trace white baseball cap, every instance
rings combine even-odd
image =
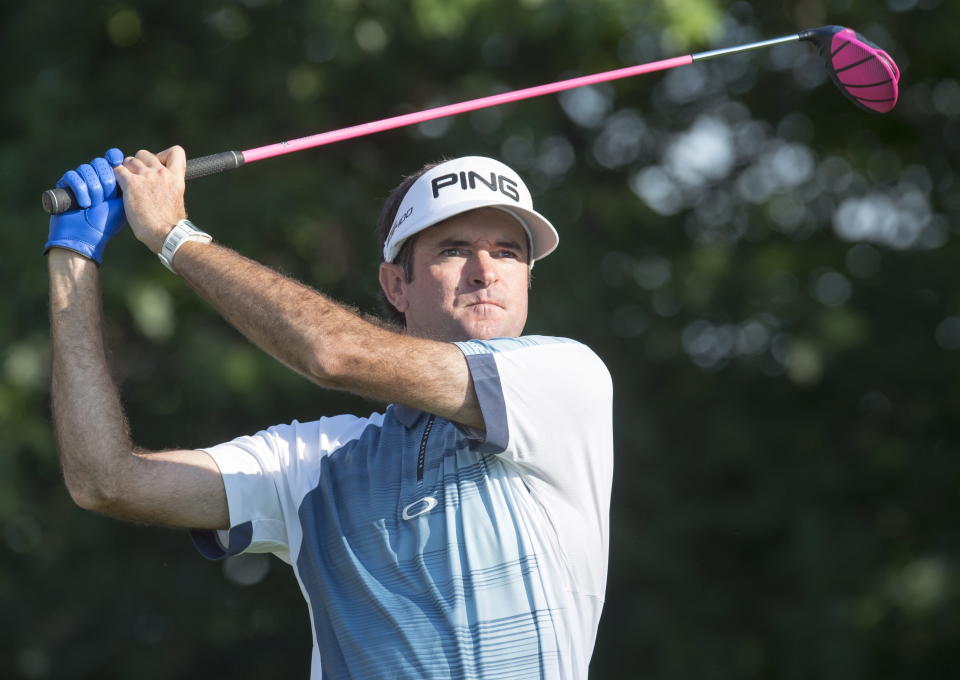
[[[518,174],[506,165],[494,159],[477,156],[468,156],[444,162],[428,170],[415,181],[405,194],[384,244],[383,253],[385,263],[393,262],[405,241],[410,237],[452,216],[481,207],[497,208],[513,216],[525,230],[529,238],[531,264],[551,253],[558,246],[559,236],[551,223],[534,210],[530,193]]]

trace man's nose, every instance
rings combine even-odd
[[[491,285],[498,279],[496,267],[496,261],[489,252],[483,249],[478,249],[472,259],[470,275],[472,284],[487,287]]]

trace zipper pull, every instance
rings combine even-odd
[[[417,481],[418,485],[422,482],[423,478],[425,462],[425,455],[429,436],[433,426],[436,416],[435,414],[431,414],[428,419],[426,424],[419,449],[417,468]]]

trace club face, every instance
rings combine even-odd
[[[844,95],[861,108],[878,113],[886,113],[893,109],[898,99],[899,68],[887,53],[851,29],[838,26],[827,26],[800,33],[801,38],[816,43],[831,78]]]

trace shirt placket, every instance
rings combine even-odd
[[[402,520],[409,520],[426,513],[433,509],[437,504],[435,489],[439,467],[432,459],[438,455],[437,438],[442,436],[443,421],[433,414],[428,414],[420,427],[414,456],[406,456],[403,465],[403,491],[400,511]]]

